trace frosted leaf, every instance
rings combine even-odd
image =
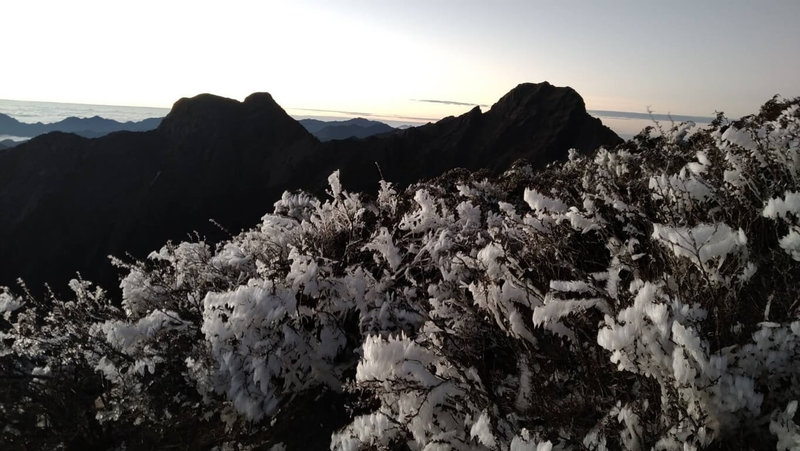
[[[487,275],[491,277],[498,278],[502,276],[504,271],[502,263],[502,259],[505,253],[502,247],[496,243],[491,243],[479,251],[477,258],[485,266]]]
[[[783,198],[773,198],[768,201],[762,212],[764,217],[782,220],[790,225],[788,233],[779,239],[779,246],[795,260],[800,262],[800,193],[787,191]]]
[[[621,406],[618,402],[617,410],[617,419],[624,427],[620,434],[620,438],[626,450],[638,450],[642,449],[641,442],[642,433],[639,416],[628,406]]]
[[[121,376],[120,372],[111,360],[110,360],[104,355],[98,362],[95,366],[95,370],[99,372],[108,380],[114,382],[121,380]]]
[[[657,200],[664,199],[678,203],[683,201],[686,209],[691,208],[684,200],[704,201],[710,196],[712,192],[708,185],[693,173],[686,171],[680,172],[682,173],[670,175],[663,174],[650,177],[648,186],[652,193],[652,198]],[[694,170],[701,171],[702,166],[693,166]]]
[[[478,442],[487,447],[491,448],[495,447],[496,441],[492,430],[489,416],[486,410],[484,410],[472,426],[470,430],[470,438],[477,438]]]
[[[788,451],[800,449],[800,427],[795,423],[794,418],[798,404],[797,400],[793,400],[788,403],[784,411],[777,410],[773,413],[769,428],[770,432],[778,438],[776,449],[780,451],[784,450]]]
[[[467,184],[456,184],[456,188],[460,196],[468,198],[479,198],[481,194],[480,191]]]
[[[138,374],[141,376],[146,376],[148,372],[150,374],[155,374],[156,365],[164,361],[164,359],[158,356],[150,356],[137,359],[130,368],[133,372]]]
[[[238,246],[232,243],[226,243],[221,252],[217,253],[210,261],[211,265],[222,268],[236,269],[240,270],[251,261],[251,258],[244,253]]]
[[[560,200],[548,197],[540,193],[536,190],[526,188],[524,192],[524,200],[534,212],[548,212],[563,213],[568,210],[568,206]]]
[[[165,288],[157,285],[153,285],[148,276],[140,269],[135,267],[130,269],[128,274],[121,280],[120,287],[122,290],[122,304],[126,312],[130,316],[139,315],[145,313],[150,306],[162,303],[165,298],[166,292]]]
[[[338,199],[341,195],[342,191],[342,188],[339,177],[340,172],[341,171],[337,170],[329,175],[328,179],[329,187],[330,185],[331,194],[334,199]]]
[[[573,281],[551,280],[549,284],[551,290],[562,292],[589,293],[595,291],[593,287],[587,283],[582,281]]]
[[[429,352],[403,335],[396,337],[390,337],[387,341],[377,336],[366,337],[363,347],[364,357],[358,365],[356,373],[356,380],[361,381],[378,380],[411,379],[429,387],[436,385],[440,382],[439,378],[429,370],[429,366],[435,359]]]
[[[459,215],[459,221],[466,227],[477,227],[481,226],[481,211],[480,207],[473,205],[471,201],[463,201],[456,208],[456,210]]]
[[[491,314],[496,324],[512,336],[524,339],[535,344],[536,340],[529,328],[524,316],[518,311],[517,304],[530,308],[540,304],[537,298],[532,299],[528,291],[506,279],[501,285],[493,284],[485,285],[481,283],[471,283],[468,287],[473,297],[473,302],[483,310]],[[538,292],[534,294],[539,297]]]
[[[379,207],[383,210],[385,210],[392,214],[396,213],[397,205],[397,192],[393,188],[391,183],[381,180],[380,183],[380,189],[378,195],[378,199]]]
[[[52,374],[52,370],[49,366],[45,366],[43,367],[34,367],[31,371],[31,375],[34,376],[48,376]]]
[[[567,328],[560,320],[569,315],[581,313],[592,308],[596,308],[603,312],[609,311],[606,301],[600,298],[586,299],[571,299],[565,300],[553,298],[549,292],[542,306],[538,306],[534,309],[532,321],[535,326],[541,326],[554,333],[565,337],[573,341],[576,341],[575,333]]]
[[[168,311],[154,310],[151,313],[132,324],[121,321],[106,321],[100,325],[100,329],[105,336],[106,341],[115,348],[124,352],[131,352],[133,348],[139,343],[151,338],[163,330],[174,329],[184,329],[188,324],[181,320],[176,312]]]
[[[402,260],[399,250],[394,244],[390,233],[386,227],[381,227],[378,233],[374,237],[371,242],[363,247],[364,250],[372,250],[379,253],[389,265],[392,271],[397,270]]]
[[[538,442],[533,438],[528,430],[523,428],[518,435],[514,436],[510,444],[509,451],[552,451],[553,447],[552,443],[550,441]]]
[[[789,192],[787,191],[782,199],[780,198],[770,198],[762,213],[764,217],[771,218],[787,218],[787,214],[792,214],[795,218],[800,219],[800,192]]]
[[[6,291],[2,291],[4,287],[0,287],[0,312],[7,321],[11,313],[21,308],[24,303],[20,298],[12,296],[11,294]]]
[[[779,242],[779,246],[792,256],[793,260],[800,261],[800,232],[795,229],[791,229],[788,234],[780,238]]]
[[[527,410],[530,406],[530,398],[533,392],[532,379],[533,374],[532,373],[529,360],[527,356],[524,354],[520,356],[518,361],[519,377],[519,388],[515,402],[515,406],[518,410],[523,411]]]
[[[411,232],[418,233],[437,228],[443,224],[444,219],[437,211],[436,199],[426,190],[420,189],[415,192],[414,199],[419,208],[412,212],[405,215],[398,226],[402,230],[407,230]]]
[[[756,147],[756,143],[749,131],[738,128],[734,126],[731,126],[722,134],[721,139],[726,142],[738,146],[746,150],[754,150]]]
[[[290,270],[286,277],[287,284],[290,284],[295,291],[300,291],[301,287],[304,294],[314,294],[319,287],[318,280],[318,275],[320,268],[318,264],[311,256],[303,254],[295,248],[291,248],[289,257],[291,264]]]
[[[278,215],[287,216],[299,221],[309,220],[314,211],[319,208],[320,202],[316,199],[305,193],[291,193],[287,191],[283,193],[281,199],[274,203],[274,214]]]
[[[677,256],[689,259],[697,266],[714,275],[725,260],[728,255],[734,253],[742,253],[746,251],[747,239],[742,229],[734,230],[726,224],[722,223],[714,224],[701,224],[692,228],[680,227],[672,227],[660,224],[653,224],[653,230],[652,237],[663,244]],[[716,267],[711,264],[713,260],[718,260]]]
[[[696,126],[695,121],[685,121],[673,127],[672,140],[673,143],[681,143],[685,141],[686,136],[690,134],[692,129]]]
[[[331,450],[352,451],[356,451],[370,446],[388,448],[392,440],[397,434],[397,427],[386,415],[379,412],[376,412],[371,414],[358,416],[342,431],[333,433],[330,448]]]
[[[275,412],[284,392],[300,391],[322,383],[334,383],[335,378],[329,363],[332,354],[340,348],[339,336],[332,331],[322,332],[321,339],[332,340],[323,346],[303,331],[292,328],[292,321],[297,314],[298,306],[294,291],[283,287],[269,284],[263,287],[253,286],[239,287],[234,291],[222,293],[208,293],[203,302],[204,307],[202,331],[210,349],[214,367],[215,391],[226,396],[233,404],[236,410],[250,420],[257,420]]]

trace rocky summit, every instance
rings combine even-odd
[[[478,107],[458,117],[448,117],[434,123],[356,141],[336,141],[328,143],[324,152],[326,171],[341,169],[343,183],[351,189],[373,190],[380,176],[374,165],[379,164],[383,176],[389,181],[403,184],[438,175],[452,168],[460,167],[472,170],[486,168],[495,172],[505,170],[517,159],[526,159],[535,167],[542,167],[551,162],[566,159],[569,148],[588,153],[603,145],[610,146],[623,141],[598,119],[587,114],[583,100],[577,92],[567,87],[559,87],[543,82],[521,84],[505,95],[484,114]]]
[[[484,113],[477,108],[457,117],[449,117],[435,123],[365,138],[320,142],[265,93],[253,94],[242,102],[206,94],[179,100],[155,131],[117,132],[93,140],[60,132],[45,134],[10,149],[0,150],[0,278],[0,285],[12,285],[21,277],[35,294],[47,283],[58,292],[77,273],[110,289],[117,285],[115,272],[107,256],[142,258],[168,240],[182,240],[194,233],[213,241],[255,224],[285,190],[321,190],[331,172],[339,168],[345,188],[374,192],[381,177],[400,186],[438,175],[452,168],[503,170],[519,158],[540,167],[556,160],[565,159],[570,148],[585,152],[619,143],[621,139],[597,119],[588,115],[582,98],[572,89],[544,83],[518,85]]]

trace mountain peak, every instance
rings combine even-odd
[[[208,93],[204,93],[189,97],[184,97],[175,102],[167,117],[176,115],[188,110],[194,110],[202,108],[218,108],[222,105],[234,105],[240,103],[236,100]]]
[[[244,100],[243,104],[253,107],[268,108],[276,108],[284,111],[268,92],[258,92],[249,95]]]
[[[171,134],[184,132],[180,134],[189,134],[197,132],[202,132],[205,126],[212,122],[218,123],[227,121],[240,103],[235,100],[210,94],[200,94],[193,97],[179,99],[173,106],[158,128],[159,131]]]
[[[269,93],[261,92],[249,95],[243,102],[228,98],[209,94],[202,94],[189,98],[183,98],[177,101],[168,115],[164,118],[158,130],[165,135],[180,139],[188,137],[207,139],[211,137],[218,138],[220,134],[234,133],[238,130],[250,133],[267,128],[273,130],[278,134],[307,135],[302,127],[295,121],[277,104]]]
[[[489,112],[497,115],[506,116],[513,114],[520,114],[525,115],[534,114],[544,110],[553,110],[565,106],[585,112],[585,104],[582,98],[576,91],[569,87],[557,87],[545,81],[540,83],[521,83],[499,99],[491,108]]]

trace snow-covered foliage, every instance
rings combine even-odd
[[[771,100],[759,114],[729,123],[721,117],[708,129],[688,134],[689,123],[657,136],[648,130],[617,148],[577,156],[535,172],[522,162],[495,178],[458,170],[402,190],[383,181],[376,196],[349,193],[333,172],[326,196],[287,192],[257,226],[222,243],[171,242],[139,263],[116,262],[122,271],[122,299],[113,300],[86,281],[73,281],[74,298],[41,300],[0,291],[0,375],[13,382],[0,396],[1,442],[19,447],[96,445],[140,447],[179,442],[188,433],[195,448],[330,449],[494,450],[609,449],[795,449],[800,441],[796,412],[800,393],[800,127],[800,101]]]

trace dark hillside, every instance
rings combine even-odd
[[[181,240],[194,231],[212,240],[227,236],[208,220],[214,219],[233,234],[255,223],[287,189],[323,190],[329,173],[340,168],[343,182],[349,189],[374,191],[380,177],[376,162],[386,179],[401,185],[434,176],[454,167],[502,169],[521,157],[538,166],[564,158],[572,147],[588,152],[602,145],[613,145],[621,141],[614,133],[586,113],[582,99],[574,90],[543,83],[519,85],[484,114],[477,109],[459,117],[450,117],[433,124],[358,140],[353,139],[320,143],[266,94],[253,94],[242,102],[206,94],[178,101],[156,130],[138,133],[122,131],[92,140],[58,132],[44,135],[0,153],[0,211],[7,212],[0,226],[0,284],[11,285],[21,276],[35,292],[47,281],[57,290],[78,272],[108,288],[118,284],[107,255],[142,257],[167,240]]]

